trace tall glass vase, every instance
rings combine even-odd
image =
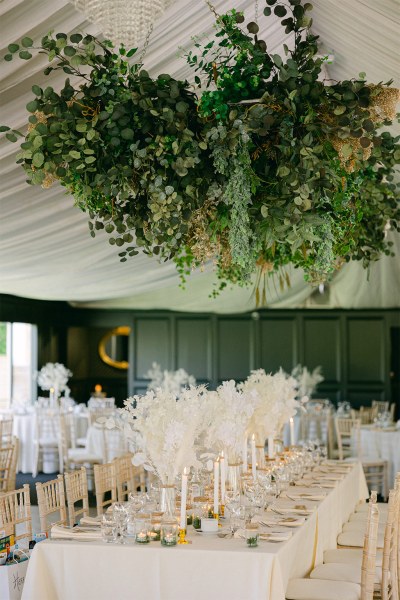
[[[266,468],[265,455],[265,449],[264,444],[260,445],[256,445],[256,454],[257,468],[262,469]]]
[[[241,493],[241,468],[242,462],[237,462],[233,463],[228,461],[227,480],[227,489],[232,491],[236,493]]]
[[[176,489],[174,485],[166,485],[160,484],[160,511],[171,515],[175,515],[176,503]]]

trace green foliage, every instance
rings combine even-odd
[[[361,260],[365,267],[382,254],[392,253],[383,233],[388,222],[392,228],[400,230],[399,184],[393,181],[394,168],[400,161],[400,142],[388,132],[380,133],[379,127],[390,124],[395,115],[388,110],[396,92],[388,87],[390,84],[371,85],[365,81],[365,73],[357,78],[327,85],[320,79],[323,58],[316,58],[318,38],[310,33],[312,4],[291,0],[284,4],[276,0],[267,0],[263,15],[279,18],[286,34],[293,36],[292,50],[284,44],[285,55],[270,54],[255,22],[244,24],[244,15],[234,10],[217,18],[215,36],[205,43],[195,39],[195,49],[187,54],[199,93],[194,95],[187,81],[178,81],[165,73],[154,79],[139,64],[128,61],[137,50],[115,49],[111,42],[99,40],[90,35],[60,33],[43,37],[38,48],[27,38],[9,45],[5,60],[30,59],[36,49],[47,54],[50,65],[45,69],[45,75],[60,69],[79,83],[72,85],[68,77],[59,93],[51,87],[32,86],[34,97],[27,105],[29,128],[17,160],[27,172],[29,182],[47,187],[57,179],[75,198],[77,205],[89,215],[90,235],[104,229],[123,262],[139,253],[174,259],[183,282],[192,269],[212,258],[215,260],[220,284],[214,294],[230,283],[246,284],[258,266],[264,272],[277,272],[288,263],[305,270],[307,280],[314,284],[327,279],[344,261]],[[21,133],[1,126],[0,130],[14,143]],[[389,102],[384,94],[394,92]]]
[[[5,356],[7,352],[7,328],[6,323],[2,322],[0,322],[0,356]]]

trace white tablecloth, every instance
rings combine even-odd
[[[27,473],[32,473],[34,469],[34,461],[35,457],[34,448],[34,439],[36,434],[35,417],[34,413],[26,414],[14,414],[13,429],[13,433],[19,440],[19,449],[18,472]],[[74,416],[76,432],[79,437],[84,437],[87,427],[87,417],[78,413]],[[53,453],[52,457],[46,457],[43,466],[43,472],[48,474],[57,472],[59,468],[58,460]],[[58,436],[58,424],[55,420],[54,425],[55,436]]]
[[[128,446],[121,430],[117,429],[104,429],[101,427],[96,425],[92,425],[87,429],[86,444],[86,448],[89,454],[103,457],[103,462],[107,462],[111,461],[115,458],[124,455],[128,450]]]
[[[194,532],[190,533],[191,545],[165,548],[158,543],[141,546],[106,545],[100,542],[47,541],[37,544],[30,560],[22,596],[23,600],[108,600],[113,597],[122,600],[142,599],[147,600],[226,600],[284,600],[288,578],[305,576],[317,564],[322,562],[323,550],[336,547],[336,537],[358,501],[367,497],[367,490],[361,466],[357,463],[335,488],[327,491],[327,495],[304,525],[293,530],[293,537],[280,545],[261,541],[258,548],[247,548],[244,539],[222,539],[212,536],[203,536]]]
[[[370,426],[361,427],[361,446],[363,458],[375,459],[380,458],[388,461],[389,481],[389,488],[393,487],[396,473],[400,471],[400,429],[392,431],[381,429],[377,429]]]

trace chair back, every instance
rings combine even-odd
[[[104,420],[115,415],[115,408],[109,407],[108,408],[102,407],[90,407],[88,413],[88,417],[89,425],[95,425],[98,419]]]
[[[30,492],[29,485],[25,484],[21,489],[16,490],[0,495],[0,528],[5,531],[6,535],[14,535],[15,542],[19,542],[22,539],[26,539],[28,543],[32,538],[31,506],[30,501]]]
[[[13,433],[13,416],[9,416],[5,417],[0,417],[0,446],[7,445],[11,444]]]
[[[16,489],[16,474],[18,469],[19,451],[20,444],[19,443],[19,439],[15,436],[13,436],[11,442],[13,449],[12,459],[11,461],[9,478],[8,487],[8,491],[12,491]]]
[[[123,502],[127,501],[129,497],[129,493],[135,493],[139,487],[141,492],[145,492],[145,475],[143,467],[135,467],[132,463],[132,454],[126,454],[126,455],[113,459],[116,466],[117,493],[118,501]]]
[[[82,516],[87,517],[89,514],[88,495],[87,476],[85,467],[81,467],[81,469],[71,472],[64,473],[67,504],[68,506],[69,523],[72,528],[77,521],[77,518]],[[81,502],[83,507],[75,507],[76,502]]]
[[[36,487],[38,502],[41,530],[48,533],[52,525],[57,524],[67,526],[67,512],[64,485],[64,478],[60,473],[56,479],[48,481],[45,483],[36,483]],[[47,517],[59,513],[59,519],[49,521]]]
[[[103,514],[105,508],[111,505],[117,501],[117,493],[116,472],[115,463],[109,463],[101,465],[94,465],[94,476],[97,512],[98,515]],[[108,498],[104,499],[107,493]]]
[[[12,477],[13,454],[15,449],[13,445],[6,446],[0,447],[0,493],[3,493],[9,491],[10,481]]]
[[[353,444],[352,439],[354,432],[356,436],[357,456],[358,456],[360,440],[360,427],[361,423],[360,419],[342,418],[335,417],[335,426],[338,445],[339,459],[342,460],[347,456],[351,456]]]
[[[329,424],[331,419],[331,415],[328,411],[314,412],[313,411],[300,414],[300,434],[302,440],[321,440],[326,446],[328,445],[329,429]]]
[[[373,408],[371,407],[360,406],[360,408],[357,417],[361,420],[361,424],[364,425],[372,424],[374,422],[375,412]]]
[[[371,404],[371,408],[375,410],[377,414],[378,413],[381,413],[389,411],[389,402],[387,401],[382,401],[372,400]]]
[[[364,541],[362,560],[361,579],[361,600],[373,600],[375,585],[376,556],[379,519],[379,511],[376,502],[371,499],[368,506],[367,526]]]
[[[381,596],[382,600],[393,600],[398,598],[398,588],[399,582],[397,574],[398,546],[399,510],[399,501],[400,485],[396,481],[396,489],[389,492],[389,496],[387,518],[385,527],[382,566],[382,573]]]

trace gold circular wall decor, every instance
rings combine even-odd
[[[129,336],[131,332],[131,328],[128,326],[120,326],[111,330],[104,335],[101,339],[99,343],[98,349],[99,355],[102,361],[106,364],[112,367],[122,370],[128,370],[129,364],[127,360],[117,360],[108,354],[107,349],[107,343],[111,341],[113,337],[124,336]]]

